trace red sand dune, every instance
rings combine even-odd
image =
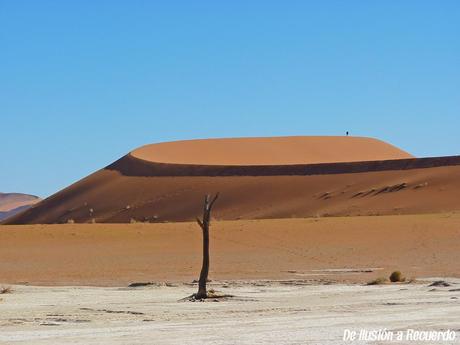
[[[159,144],[142,147],[116,162],[59,192],[30,209],[8,220],[8,224],[54,223],[64,223],[70,220],[77,222],[105,222],[120,223],[133,221],[183,221],[192,220],[201,213],[203,194],[220,192],[221,196],[215,207],[214,216],[219,219],[287,218],[334,215],[368,215],[430,213],[460,210],[460,199],[458,193],[460,186],[460,157],[451,157],[416,159],[395,147],[374,139],[345,137],[295,137],[287,138],[220,139]],[[374,160],[373,162],[335,163],[345,161]]]

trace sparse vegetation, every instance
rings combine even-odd
[[[393,271],[389,277],[390,281],[394,283],[395,282],[401,282],[405,281],[405,279],[400,271]]]
[[[130,284],[127,286],[133,288],[139,287],[142,287],[154,285],[154,283],[152,282],[135,282]]]
[[[448,287],[452,285],[447,282],[442,280],[438,280],[440,281],[435,281],[428,286],[430,287]]]
[[[8,287],[3,286],[1,287],[0,288],[0,294],[5,294],[12,293],[12,288],[8,286]]]
[[[367,283],[367,285],[381,285],[386,283],[387,281],[388,280],[384,277],[379,277]]]

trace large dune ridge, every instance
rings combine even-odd
[[[232,155],[227,160],[228,165],[219,165],[225,160],[208,160],[206,165],[188,163],[171,154],[170,162],[163,162],[166,158],[156,154],[162,150],[150,149],[158,144],[144,147],[134,151],[105,168],[100,170],[50,197],[24,212],[9,219],[4,223],[13,224],[61,223],[71,222],[84,223],[171,222],[192,220],[201,213],[204,194],[220,192],[220,197],[214,212],[214,218],[224,220],[310,217],[409,214],[447,212],[460,210],[460,200],[457,195],[460,188],[460,157],[413,158],[402,151],[380,141],[353,137],[295,137],[291,138],[274,138],[274,142],[285,141],[286,153],[298,146],[298,151],[291,154],[289,162],[298,164],[284,164],[281,155],[270,162],[261,158],[253,165],[237,165]],[[293,160],[294,156],[301,157],[307,146],[330,138],[336,145],[328,145],[329,158],[333,156],[342,142],[350,140],[359,148],[354,139],[361,143],[363,152],[368,152],[369,146],[383,147],[393,152],[385,161],[379,152],[372,161],[344,162],[331,162],[311,163],[312,158]],[[240,139],[213,139],[198,141],[199,145],[230,142],[240,143]],[[263,142],[259,147],[271,147],[272,139],[254,138],[256,143]],[[190,154],[189,161],[196,161],[197,156]],[[305,145],[292,145],[298,140]],[[253,140],[242,139],[247,144]],[[266,166],[260,163],[273,163]]]
[[[344,136],[292,136],[288,137],[267,137],[231,138],[188,140],[162,143],[147,145],[132,151],[131,155],[137,158],[153,162],[162,163],[207,165],[282,165],[366,161],[412,158],[413,156],[402,150],[385,142],[373,138]]]

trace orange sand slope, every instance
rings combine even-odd
[[[92,222],[124,223],[132,221],[193,221],[202,211],[203,196],[207,193],[221,192],[220,197],[215,206],[213,216],[217,219],[241,219],[284,218],[318,216],[406,214],[442,212],[460,210],[460,166],[449,166],[432,168],[349,174],[301,176],[284,176],[164,177],[125,176],[114,170],[102,170],[69,187],[20,214],[8,219],[7,223],[14,224],[29,223],[65,223],[70,220],[77,222]]]
[[[410,158],[413,156],[387,143],[373,138],[334,136],[296,136],[294,137],[238,138],[210,139],[169,142],[147,145],[132,151],[131,155],[137,158],[153,162],[181,164],[217,165],[277,165],[304,164],[382,160]]]
[[[284,218],[316,216],[406,214],[443,212],[460,210],[460,199],[458,193],[460,186],[460,157],[416,158],[363,162],[280,165],[193,165],[150,162],[133,156],[140,149],[48,198],[26,211],[7,220],[8,224],[87,222],[124,223],[132,221],[190,221],[201,213],[202,199],[205,194],[220,192],[221,196],[216,205],[214,215],[218,219],[228,220],[237,219]],[[367,150],[368,138],[363,143],[363,153]],[[211,144],[217,141],[210,140],[204,142]]]
[[[460,213],[451,214],[362,217],[221,221],[213,221],[210,232],[211,240],[211,279],[300,279],[313,280],[326,279],[365,282],[380,276],[387,277],[392,270],[400,270],[408,277],[460,277]],[[131,282],[160,281],[191,281],[197,278],[201,264],[201,232],[196,222],[167,224],[76,224],[52,225],[0,226],[0,275],[1,283],[9,284],[27,282],[31,284],[93,285],[126,285]]]

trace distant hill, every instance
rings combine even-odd
[[[0,220],[2,220],[19,213],[29,208],[34,204],[41,200],[38,196],[31,195],[19,193],[0,193]]]

